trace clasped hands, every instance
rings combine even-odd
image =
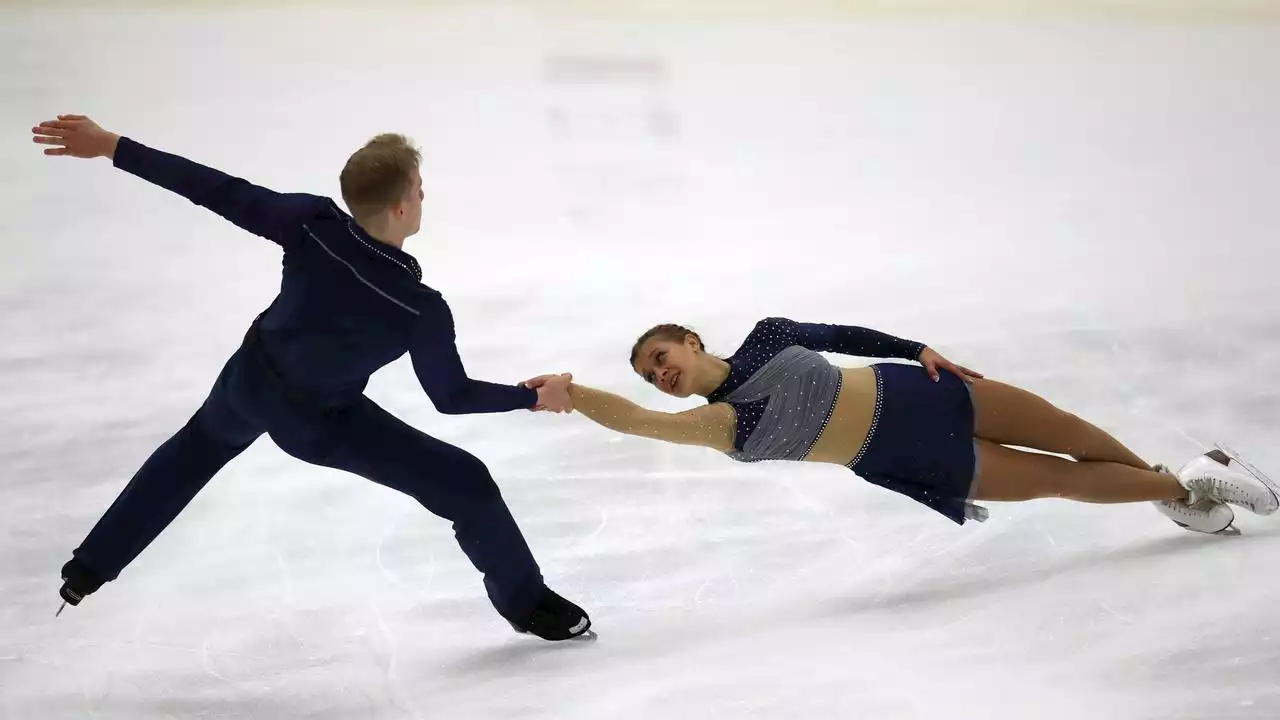
[[[568,390],[572,377],[571,373],[541,375],[522,382],[521,386],[537,390],[537,402],[533,411],[543,411],[573,413],[573,405]]]

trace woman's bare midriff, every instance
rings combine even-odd
[[[874,371],[869,367],[842,368],[842,385],[829,421],[806,460],[810,462],[821,462],[845,465],[855,458],[866,439],[873,419],[876,397],[876,385]]]

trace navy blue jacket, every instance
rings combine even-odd
[[[326,405],[335,406],[359,399],[372,373],[409,352],[417,378],[438,411],[450,414],[489,413],[533,408],[537,391],[515,385],[502,385],[469,378],[457,350],[452,312],[439,292],[421,283],[422,271],[416,260],[401,250],[373,239],[329,198],[303,193],[280,193],[121,136],[113,160],[114,166],[184,197],[252,233],[278,244],[284,250],[281,291],[260,322],[260,334],[267,356],[288,385]]]

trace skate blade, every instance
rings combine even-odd
[[[1221,442],[1215,442],[1215,447],[1227,455],[1232,461],[1237,463],[1265,485],[1280,499],[1280,485],[1279,485],[1256,467],[1243,459],[1239,452]]]
[[[572,641],[585,642],[595,641],[598,637],[597,633],[594,630],[589,628],[579,635],[567,638],[558,642]],[[536,638],[537,636],[530,632],[518,629],[513,624],[513,628],[517,634]]]
[[[1207,532],[1193,529],[1181,523],[1174,523],[1187,531],[1214,536],[1231,537],[1236,537],[1242,534],[1240,530],[1233,525],[1227,527],[1217,531]]]
[[[1242,535],[1240,530],[1234,525],[1234,521],[1222,529],[1215,531],[1205,531],[1195,529],[1184,523],[1174,520],[1174,524],[1187,531],[1202,534],[1217,536],[1233,537]]]

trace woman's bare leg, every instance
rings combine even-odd
[[[1018,501],[1054,497],[1093,503],[1119,503],[1184,499],[1188,493],[1172,475],[1116,462],[1100,461],[1078,462],[1051,455],[1016,450],[985,439],[977,439],[977,447],[980,472],[973,499],[992,501]]]
[[[971,386],[975,411],[975,436],[999,444],[1014,445],[1067,455],[1080,461],[1114,463],[1149,471],[1152,467],[1109,434],[1077,416],[1056,407],[1040,396],[1013,386],[987,379],[976,379]]]

